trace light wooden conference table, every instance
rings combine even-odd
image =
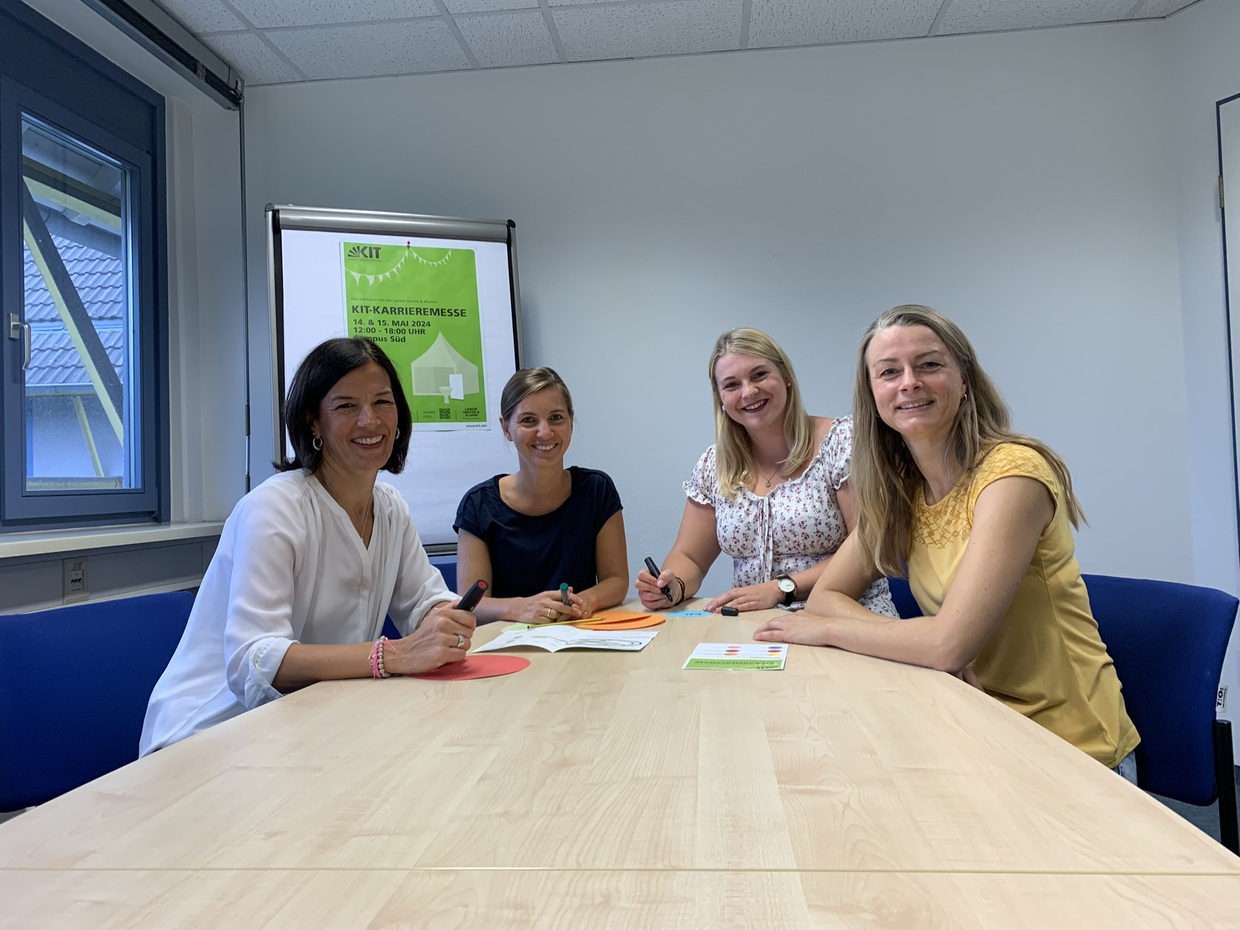
[[[0,925],[7,927],[436,927],[690,928],[979,927],[1240,927],[1240,859],[1076,749],[949,675],[822,648],[791,646],[785,671],[683,671],[682,664],[698,642],[746,642],[765,613],[733,618],[671,618],[642,653],[523,651],[533,665],[516,675],[476,681],[366,680],[317,684],[182,742],[0,825]],[[478,645],[500,632],[498,623],[478,631]]]

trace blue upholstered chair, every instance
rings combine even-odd
[[[1216,719],[1215,707],[1223,660],[1240,601],[1234,596],[1214,589],[1177,583],[1096,575],[1084,575],[1093,612],[1122,684],[1126,707],[1143,740],[1136,751],[1139,785],[1147,791],[1190,804],[1204,806],[1218,800],[1221,842],[1234,852],[1240,852],[1230,721]]]
[[[913,617],[922,616],[924,612],[920,608],[911,591],[908,581],[902,578],[887,578],[893,601],[901,618],[907,619]]]
[[[456,591],[456,557],[451,555],[443,556],[430,556],[431,564],[440,571],[446,585],[450,591]],[[389,616],[385,621],[382,633],[390,639],[400,639],[400,634]]]
[[[432,556],[430,560],[433,566],[440,571],[444,579],[446,585],[450,591],[455,591],[457,582],[457,562],[455,556]]]
[[[0,616],[0,811],[13,811],[40,804],[137,759],[139,738],[149,696],[181,638],[194,598],[188,591],[77,605],[30,614]]]
[[[1085,574],[1092,610],[1122,683],[1126,707],[1143,739],[1136,752],[1139,784],[1145,790],[1189,804],[1204,806],[1219,800],[1220,839],[1232,852],[1238,852],[1238,825],[1230,721],[1216,719],[1215,704],[1224,656],[1237,612],[1238,598],[1214,589],[1167,582]],[[902,618],[922,614],[904,579],[889,579],[894,602]]]

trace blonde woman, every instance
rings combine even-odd
[[[741,611],[800,606],[822,571],[853,525],[856,509],[848,481],[852,439],[851,419],[811,416],[805,411],[791,362],[780,346],[765,332],[741,327],[719,336],[709,359],[708,374],[715,403],[716,441],[701,457],[684,487],[687,499],[678,535],[657,579],[646,569],[637,574],[637,592],[646,609],[668,609],[695,595],[715,559],[724,551],[733,558],[733,587],[705,605],[713,612],[728,607]],[[880,579],[864,595],[866,603],[877,611],[896,616],[885,581]]]
[[[1099,634],[1075,557],[1072,529],[1082,516],[1065,463],[1043,443],[1010,430],[1008,410],[961,329],[941,314],[924,306],[904,305],[883,313],[864,335],[858,359],[853,415],[856,426],[853,479],[859,506],[858,526],[821,576],[801,616],[773,620],[755,632],[755,639],[825,645],[968,676],[991,694],[1134,782],[1138,735],[1125,709],[1119,680]],[[873,578],[906,572],[916,599],[928,615],[896,624],[856,601]]]

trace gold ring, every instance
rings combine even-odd
[[[549,621],[554,619],[554,613],[549,607],[547,610],[547,618]]]
[[[458,634],[457,648],[463,648],[466,642],[465,638],[462,634]]]

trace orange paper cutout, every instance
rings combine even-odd
[[[666,621],[662,616],[642,615],[636,615],[631,619],[609,620],[602,621],[598,620],[591,620],[577,621],[572,624],[578,628],[601,631],[637,629],[646,628],[660,625]]]

